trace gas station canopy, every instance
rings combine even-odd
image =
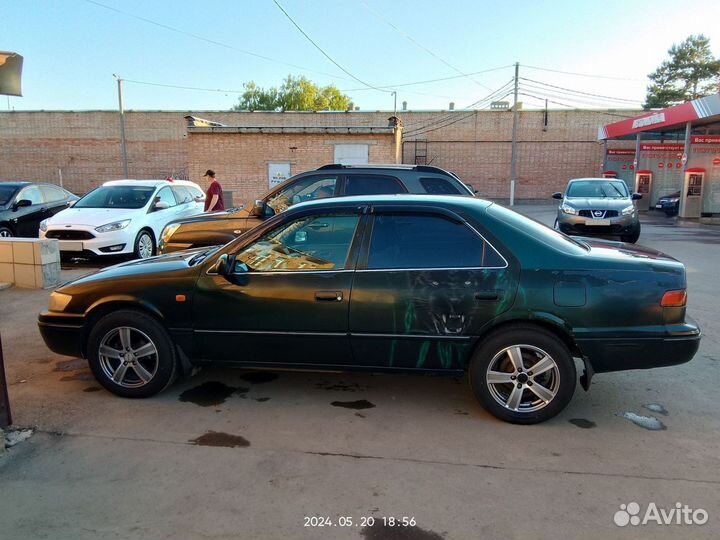
[[[720,94],[715,94],[661,110],[654,110],[642,115],[601,126],[598,131],[598,139],[604,142],[605,152],[603,163],[604,175],[621,177],[634,191],[644,194],[637,206],[640,211],[655,208],[658,198],[679,192],[679,216],[685,218],[720,217]],[[634,150],[628,141],[635,141]]]

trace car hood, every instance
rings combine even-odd
[[[190,266],[189,261],[197,255],[206,252],[210,255],[217,250],[219,246],[190,249],[144,259],[127,262],[105,268],[62,285],[58,291],[72,294],[72,289],[100,282],[108,282],[126,280],[134,281],[139,280],[160,280],[176,277],[178,273],[188,273],[194,276],[203,265],[197,264]]]
[[[172,221],[171,223],[177,223],[188,224],[200,222],[205,223],[220,220],[246,218],[250,216],[249,210],[244,209],[237,210],[232,210],[221,212],[206,212],[194,215],[195,216],[180,219]]]
[[[95,208],[68,208],[58,213],[54,216],[48,219],[47,223],[48,227],[57,227],[69,225],[80,225],[96,227],[119,221],[136,218],[145,212],[145,208],[137,209],[117,209]]]
[[[564,202],[576,209],[590,209],[613,210],[621,210],[632,204],[632,200],[629,198],[623,198],[619,199],[598,197],[599,198],[565,198]]]

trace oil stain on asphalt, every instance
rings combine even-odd
[[[406,527],[394,527],[384,525],[381,520],[376,519],[374,525],[363,527],[360,534],[367,540],[444,540],[442,535],[435,532],[422,529],[416,526]]]
[[[335,401],[331,402],[332,406],[358,410],[365,409],[374,408],[376,405],[366,400],[357,400],[355,401]]]
[[[244,448],[250,446],[250,442],[242,436],[234,435],[222,432],[209,431],[203,435],[189,441],[188,442],[192,444],[202,446],[236,448]]]
[[[214,406],[224,403],[233,393],[244,394],[250,389],[242,387],[231,387],[221,382],[215,381],[208,381],[185,391],[180,394],[179,399],[182,402],[189,402],[204,407]]]
[[[82,391],[88,393],[95,392],[102,390],[102,387],[92,386],[84,389]]]
[[[652,416],[645,416],[630,412],[627,412],[617,415],[632,422],[638,426],[648,430],[659,431],[666,430],[667,428],[660,420]]]
[[[63,372],[80,370],[81,369],[87,369],[88,365],[87,361],[83,359],[71,359],[57,362],[53,371]]]
[[[366,386],[362,386],[357,383],[346,383],[342,381],[335,382],[325,381],[320,381],[315,385],[317,389],[322,389],[332,391],[341,391],[354,392],[367,390],[369,388]]]
[[[64,381],[91,381],[95,380],[91,372],[87,370],[83,370],[71,375],[64,376],[59,380]]]
[[[595,428],[597,424],[595,422],[585,419],[581,418],[569,419],[568,422],[578,427],[585,429]]]
[[[243,380],[252,384],[258,384],[270,382],[277,379],[280,376],[277,374],[272,372],[260,371],[255,372],[250,372],[243,374],[240,378]]]

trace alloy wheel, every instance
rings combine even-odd
[[[127,388],[136,388],[144,386],[152,380],[158,370],[158,350],[154,343],[144,332],[132,327],[120,327],[111,330],[105,334],[100,343],[98,353],[99,363],[104,375],[118,385]]]
[[[153,252],[153,243],[152,239],[148,233],[142,233],[138,240],[138,252],[139,256],[143,259],[151,257]]]
[[[0,228],[0,237],[2,237],[7,238],[12,237],[12,232],[8,229],[4,228]]]
[[[502,406],[514,412],[528,413],[540,410],[547,406],[555,397],[560,387],[560,375],[558,365],[550,355],[538,347],[525,344],[520,344],[507,347],[498,352],[489,363],[486,375],[486,382],[491,396]]]

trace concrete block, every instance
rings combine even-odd
[[[12,263],[0,262],[0,283],[14,283],[15,279],[14,278],[14,271]]]
[[[60,262],[59,242],[54,239],[41,239],[43,240],[38,240],[33,243],[34,253],[34,263],[37,265],[43,265],[51,263],[56,263]]]
[[[11,241],[7,240],[0,240],[0,263],[13,263],[13,250]]]
[[[15,285],[19,287],[28,288],[36,288],[34,264],[22,264],[14,263],[14,269]]]
[[[16,239],[12,242],[13,250],[13,262],[23,264],[34,264],[34,254],[33,243]]]
[[[34,266],[35,276],[35,287],[44,289],[53,288],[59,285],[60,279],[60,261],[52,263]]]

